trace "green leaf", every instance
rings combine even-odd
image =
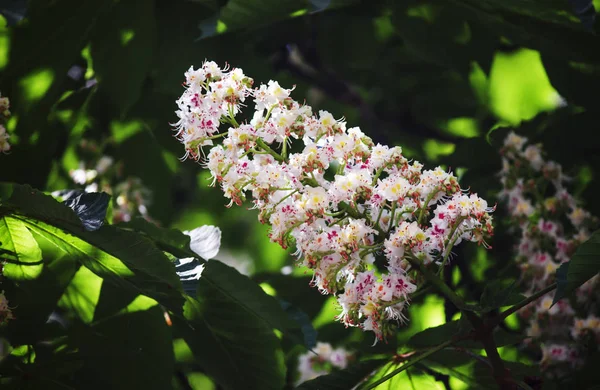
[[[326,296],[318,292],[318,290],[310,286],[311,276],[304,276],[284,275],[280,273],[260,273],[251,277],[258,283],[267,283],[276,290],[278,299],[279,298],[289,302],[300,309],[313,319],[320,313],[326,300]]]
[[[498,385],[493,376],[490,366],[485,357],[470,351],[467,352],[458,350],[444,350],[436,353],[423,360],[422,364],[429,369],[433,370],[442,374],[452,376],[462,381],[475,389],[497,389]],[[529,366],[521,363],[509,361],[504,361],[506,368],[510,370],[511,376],[516,380],[522,381],[528,377],[540,376],[539,367]]]
[[[80,267],[65,290],[64,293],[58,303],[58,306],[65,312],[65,316],[70,319],[75,318],[87,324],[92,323],[103,283],[102,279],[85,267]]]
[[[0,189],[2,206],[26,216],[17,218],[25,223],[28,228],[49,239],[54,244],[71,255],[97,275],[138,294],[143,294],[153,298],[175,312],[180,312],[183,304],[182,288],[173,263],[148,239],[136,233],[111,226],[103,226],[96,231],[86,231],[74,211],[64,204],[28,186],[2,183]]]
[[[185,339],[197,362],[203,370],[225,389],[268,389],[278,390],[284,387],[285,379],[285,369],[281,347],[271,327],[255,315],[247,311],[240,301],[232,299],[230,295],[211,283],[200,283],[198,291],[198,300],[188,297],[185,306],[184,313],[189,325],[174,318],[174,325],[176,333]],[[199,281],[206,282],[204,275]]]
[[[495,280],[486,285],[480,299],[480,305],[483,311],[487,312],[504,306],[514,305],[526,298],[523,295],[515,291],[516,281]]]
[[[289,328],[294,328],[299,326],[290,320],[287,314],[275,298],[266,294],[258,285],[246,276],[241,274],[233,268],[219,261],[212,260],[207,262],[199,282],[198,296],[202,296],[201,292],[205,290],[209,292],[213,290],[217,290],[225,297],[240,307],[246,312],[269,325],[271,327],[284,331]]]
[[[183,301],[179,279],[175,273],[174,266],[167,257],[148,240],[135,233],[121,230],[111,226],[104,226],[97,231],[91,232],[81,231],[78,238],[58,228],[39,221],[24,219],[29,229],[47,238],[55,245],[70,255],[74,257],[83,265],[102,278],[133,293],[146,295],[156,300],[174,312],[181,312]]]
[[[190,248],[190,237],[178,230],[174,229],[168,229],[159,227],[153,223],[141,217],[137,217],[130,221],[121,223],[115,226],[133,230],[139,233],[143,233],[162,250],[170,253],[175,256],[180,258],[189,257],[199,257]]]
[[[3,268],[3,275],[10,279],[18,281],[37,278],[42,271],[43,266],[41,250],[33,236],[24,223],[9,216],[6,216],[0,219],[0,246],[3,250],[11,252],[11,255],[5,253],[6,262]]]
[[[488,381],[483,381],[475,376],[474,369],[475,360],[466,354],[452,350],[444,350],[436,353],[422,361],[422,365],[441,374],[457,378],[474,389],[489,389],[491,390],[496,388],[493,383],[491,385]]]
[[[73,331],[78,347],[77,357],[83,361],[83,367],[75,373],[72,387],[80,389],[153,389],[160,390],[172,388],[171,381],[175,364],[173,351],[171,330],[165,322],[163,310],[157,305],[153,307],[107,318],[89,327],[83,327]]]
[[[10,96],[12,109],[19,118],[17,132],[25,141],[37,130],[46,125],[48,114],[62,92],[63,84],[68,76],[68,71],[80,54],[98,17],[112,5],[112,1],[83,2],[76,0],[65,0],[53,2],[38,0],[29,2],[26,23],[20,23],[12,29],[9,62],[3,72],[0,87],[4,96]]]
[[[460,330],[459,321],[455,320],[436,327],[426,329],[412,336],[408,342],[408,347],[419,348],[427,348],[436,346],[445,342],[458,335]]]
[[[344,390],[353,388],[359,384],[375,370],[385,364],[389,360],[385,359],[372,359],[349,365],[347,368],[340,370],[336,370],[329,374],[318,377],[300,384],[296,389],[301,390]]]
[[[597,46],[598,42],[597,36],[588,33],[570,11],[568,2],[552,2],[552,6],[548,6],[548,2],[487,0],[483,1],[467,0],[456,0],[455,4],[460,7],[465,18],[484,27],[497,35],[504,37],[514,44],[540,51],[545,54],[567,58],[572,61],[596,61],[600,58],[597,52],[588,48]]]
[[[404,389],[419,390],[423,389],[432,390],[444,390],[444,385],[440,382],[439,382],[431,375],[427,373],[427,374],[415,367],[410,367],[398,373],[373,389],[383,390],[392,389]],[[380,369],[365,383],[371,385],[376,381],[391,373],[402,366],[398,363],[391,362]]]
[[[75,212],[66,205],[56,200],[52,197],[32,188],[28,185],[23,185],[11,183],[0,183],[0,203],[5,207],[17,212],[69,230],[73,232],[83,230],[83,225]]]
[[[557,302],[577,289],[577,288],[600,272],[600,230],[594,232],[588,240],[579,246],[570,261],[561,265],[556,272],[556,276],[558,285],[556,293],[554,297],[553,303]]]
[[[408,342],[408,346],[416,349],[431,348],[443,343],[454,337],[465,334],[466,330],[460,320],[455,320],[436,327],[429,328],[414,335]],[[522,334],[510,333],[500,328],[496,328],[493,332],[494,339],[498,347],[520,343],[524,338]],[[482,348],[482,344],[476,340],[472,339],[464,339],[455,344],[460,347],[478,349]]]
[[[39,338],[47,338],[46,327],[50,314],[55,311],[57,302],[63,293],[65,288],[69,284],[79,265],[74,258],[59,248],[46,237],[38,234],[35,230],[31,230],[33,235],[42,253],[43,261],[43,268],[41,273],[36,279],[19,281],[19,283],[6,283],[1,287],[7,290],[7,294],[11,297],[11,305],[15,306],[13,310],[16,319],[8,323],[5,335],[14,344],[30,344]]]
[[[104,93],[121,113],[125,113],[138,99],[142,91],[142,87],[152,64],[156,42],[156,22],[154,12],[155,5],[154,1],[142,0],[132,0],[117,3],[112,10],[98,21],[91,40],[91,52],[94,68],[99,84],[99,93]]]
[[[221,10],[221,14],[220,19],[225,25],[228,30],[250,26],[260,19],[260,23],[267,23],[288,17],[293,12],[308,8],[308,2],[303,0],[302,1],[292,0],[231,0]]]
[[[299,0],[230,0],[225,6],[221,8],[220,13],[204,20],[200,25],[203,31],[201,38],[206,38],[218,33],[229,32],[244,28],[252,28],[302,15],[310,11],[311,13],[320,12],[336,8],[340,8],[356,4],[359,0]]]

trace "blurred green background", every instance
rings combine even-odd
[[[241,68],[258,83],[274,79],[285,87],[296,86],[292,97],[347,120],[349,127],[358,126],[377,143],[402,146],[406,155],[424,163],[429,169],[439,164],[458,173],[462,184],[493,202],[500,187],[496,174],[501,167],[497,151],[508,128],[544,144],[550,158],[561,162],[588,210],[600,216],[600,205],[594,201],[600,188],[596,176],[600,162],[598,119],[600,76],[600,31],[594,9],[584,7],[591,1],[541,0],[364,1],[350,0],[97,0],[3,1],[0,13],[0,92],[11,99],[12,117],[7,125],[13,150],[0,158],[0,180],[25,183],[50,192],[75,186],[68,175],[86,159],[80,146],[83,139],[96,141],[101,153],[121,162],[122,176],[138,176],[153,195],[147,212],[160,226],[190,229],[206,224],[218,225],[224,234],[220,258],[254,277],[273,293],[301,307],[313,320],[323,340],[371,344],[358,332],[341,332],[341,325],[331,323],[336,312],[332,304],[308,285],[310,275],[295,267],[297,289],[279,271],[295,263],[292,254],[267,241],[268,228],[258,223],[256,212],[243,207],[224,208],[228,202],[217,188],[210,188],[207,174],[198,163],[177,160],[185,153],[172,132],[176,99],[182,94],[183,72],[207,59]],[[481,292],[477,284],[490,275],[510,275],[511,242],[500,225],[491,252],[472,247],[461,248],[451,283],[475,299]],[[414,302],[409,327],[399,334],[399,343],[421,329],[445,322],[456,314],[444,306],[443,299],[432,296]],[[517,360],[516,349],[504,348],[502,357]]]

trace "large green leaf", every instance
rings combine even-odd
[[[161,249],[174,255],[174,256],[182,258],[187,257],[199,257],[190,248],[190,237],[178,230],[162,228],[151,222],[150,222],[143,218],[137,217],[130,221],[118,224],[117,226],[127,229],[130,229],[145,235]]]
[[[131,107],[140,96],[144,82],[152,65],[156,41],[156,22],[154,14],[154,0],[131,0],[118,2],[111,11],[98,20],[93,34],[91,38],[91,51],[94,70],[98,79],[99,92],[104,93],[118,111],[124,113]]]
[[[233,300],[231,296],[211,283],[200,283],[198,291],[198,300],[189,297],[185,305],[185,316],[190,324],[183,323],[175,319],[174,323],[179,335],[185,339],[197,362],[204,370],[209,375],[225,389],[269,389],[278,390],[284,387],[285,379],[285,368],[280,344],[271,327],[263,320],[247,310],[238,300]],[[199,281],[206,282],[203,276]]]
[[[233,268],[219,261],[208,261],[200,279],[198,291],[198,296],[201,297],[203,291],[210,293],[214,290],[219,292],[222,296],[226,298],[249,314],[264,322],[271,327],[284,331],[290,328],[299,327],[296,323],[290,320],[287,314],[276,299],[268,295],[254,282],[246,276],[241,274]]]
[[[423,389],[434,390],[444,390],[444,385],[440,382],[439,382],[429,373],[425,373],[421,370],[413,366],[407,368],[373,388],[378,390],[399,389],[410,389],[419,390]],[[402,367],[399,363],[391,362],[375,372],[365,383],[358,387],[358,389],[364,389],[366,386],[371,385],[376,381],[380,380],[385,376]]]
[[[474,389],[487,389],[491,390],[496,388],[495,384],[487,380],[482,380],[476,376],[474,371],[475,359],[463,353],[453,350],[443,350],[423,360],[422,364],[429,369],[433,370],[441,374],[450,376],[460,380]]]
[[[42,253],[43,261],[42,273],[34,279],[28,280],[22,280],[17,283],[5,283],[1,286],[11,298],[10,304],[14,306],[13,311],[15,319],[9,322],[4,334],[13,344],[30,344],[40,339],[47,338],[46,325],[52,312],[56,310],[56,304],[79,266],[73,257],[60,249],[47,238],[33,230],[32,233]]]
[[[23,220],[29,229],[47,238],[55,245],[67,253],[100,277],[133,293],[146,295],[153,298],[175,312],[181,312],[183,301],[179,279],[175,273],[173,265],[167,257],[148,240],[132,232],[123,231],[111,226],[104,226],[96,232],[81,231],[79,238],[61,229],[40,221],[25,218]]]
[[[78,358],[84,362],[82,369],[78,370],[73,380],[74,388],[87,389],[151,389],[162,390],[171,388],[171,380],[174,369],[174,359],[171,330],[165,321],[163,311],[157,304],[153,307],[107,318],[94,324],[73,331],[74,340],[78,346]]]
[[[85,267],[80,267],[65,290],[57,305],[63,311],[65,316],[69,319],[76,319],[84,323],[88,324],[92,323],[95,317],[95,313],[103,283],[101,278]]]
[[[346,368],[341,370],[336,370],[329,374],[318,377],[300,384],[296,389],[307,390],[344,390],[354,388],[377,369],[386,363],[389,360],[383,359],[372,359],[352,364]]]
[[[108,225],[102,227],[96,232],[84,232],[79,236],[95,246],[118,258],[130,268],[135,271],[143,274],[145,279],[150,283],[167,284],[168,290],[175,291],[173,290],[181,291],[181,287],[179,279],[175,272],[175,266],[164,253],[160,250],[148,239],[136,233]]]
[[[35,279],[42,271],[43,266],[42,261],[42,253],[36,241],[31,233],[23,222],[8,216],[0,218],[0,246],[2,250],[11,252],[11,254],[4,254],[6,261],[2,271],[3,275],[12,280],[17,280]]]
[[[556,272],[556,276],[558,285],[554,299],[554,303],[571,293],[577,288],[600,272],[600,230],[594,232],[588,240],[579,246],[570,261],[561,265]]]
[[[87,231],[76,213],[66,205],[28,186],[2,183],[0,187],[0,199],[2,206],[15,214],[15,218],[24,222],[28,228],[47,238],[57,246],[72,256],[97,275],[138,294],[143,294],[153,298],[172,310],[180,312],[183,304],[183,299],[181,295],[182,288],[173,264],[164,253],[157,248],[150,240],[137,233],[111,226],[103,226],[95,231]]]
[[[84,229],[82,224],[76,213],[66,205],[49,196],[38,190],[32,188],[28,185],[23,185],[11,183],[0,183],[0,204],[14,212],[32,217],[74,232],[77,232]]]

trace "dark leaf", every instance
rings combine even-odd
[[[118,224],[117,226],[120,227],[133,230],[139,233],[143,233],[151,240],[162,250],[168,252],[177,257],[183,258],[188,257],[195,257],[199,256],[190,250],[190,237],[178,230],[174,229],[168,229],[159,227],[143,218],[137,217],[130,221]]]
[[[104,226],[94,232],[81,231],[77,237],[51,225],[30,219],[24,219],[28,228],[34,232],[44,237],[100,277],[133,293],[146,295],[156,300],[169,309],[177,312],[181,312],[183,301],[179,279],[175,273],[175,269],[171,261],[147,239],[135,233],[118,229],[112,226]]]
[[[594,232],[588,240],[579,246],[570,261],[561,265],[556,272],[556,277],[558,285],[556,293],[554,297],[554,303],[567,296],[588,280],[596,275],[600,272],[600,230]]]
[[[4,3],[0,8],[0,15],[1,13],[7,21],[8,27],[16,24],[25,17],[27,10],[27,0],[11,0]]]
[[[90,327],[84,327],[74,332],[78,347],[78,356],[84,363],[82,368],[78,370],[73,381],[74,388],[89,389],[115,389],[138,388],[162,390],[171,388],[171,379],[174,368],[174,358],[171,330],[165,321],[163,310],[156,305],[146,310],[133,310],[129,313],[107,318]]]
[[[337,370],[327,375],[321,376],[301,384],[295,389],[308,390],[345,390],[353,388],[356,386],[380,367],[384,365],[389,360],[383,359],[374,359],[356,363],[342,370]]]
[[[117,111],[124,114],[137,100],[141,93],[143,84],[151,67],[156,44],[156,22],[154,12],[154,1],[144,0],[134,0],[116,3],[110,12],[98,21],[91,40],[91,52],[100,92],[104,93],[108,97]]]
[[[502,307],[516,304],[526,298],[523,295],[515,291],[516,281],[509,282],[502,280],[494,280],[485,286],[485,288],[480,299],[480,305],[484,311],[490,311]]]
[[[317,341],[317,337],[318,333],[314,328],[307,314],[300,309],[287,302],[283,300],[279,300],[282,307],[288,315],[291,320],[295,322],[299,325],[301,334],[304,342],[304,346],[308,348],[312,348],[316,345]]]
[[[214,290],[219,291],[221,295],[232,301],[232,303],[240,307],[249,314],[263,321],[271,327],[284,331],[289,328],[297,327],[297,325],[290,320],[285,312],[275,298],[268,295],[254,282],[246,276],[241,274],[233,268],[217,260],[211,260],[206,263],[206,266],[199,283],[202,288],[198,290],[198,296],[202,297],[201,290],[206,290],[211,293]]]
[[[593,31],[596,15],[596,11],[592,0],[569,0],[574,13],[578,16],[581,22],[589,31]]]
[[[43,193],[26,185],[7,183],[0,183],[0,202],[3,206],[22,214],[26,215],[69,230],[75,232],[84,229],[80,219],[74,211],[66,205]]]
[[[77,215],[81,221],[85,229],[89,231],[94,231],[99,229],[102,225],[106,216],[106,212],[110,201],[110,196],[104,192],[100,193],[87,193],[82,191],[81,193],[70,197],[66,200],[63,203],[73,210]]]
[[[412,336],[408,342],[408,346],[415,348],[426,348],[436,346],[445,342],[459,335],[459,322],[457,319],[456,321],[452,321],[439,326],[426,329]]]
[[[464,335],[468,335],[466,326],[462,326],[462,316],[460,320],[452,321],[436,327],[426,329],[414,335],[408,342],[408,346],[417,349],[429,348],[434,347],[447,341],[454,337],[459,337]],[[498,347],[516,344],[524,340],[524,336],[517,333],[510,333],[500,328],[496,328],[493,333],[494,339]],[[464,348],[469,348],[478,349],[482,348],[482,344],[474,339],[467,338],[456,343],[455,345]]]
[[[27,23],[20,23],[13,28],[10,46],[10,55],[7,67],[3,69],[2,94],[10,97],[14,113],[20,117],[16,132],[26,139],[37,130],[47,125],[47,116],[62,93],[63,84],[67,77],[67,72],[79,56],[98,17],[109,9],[113,2],[107,1],[83,2],[76,0],[64,0],[62,1],[30,1],[27,13]]]
[[[326,297],[318,292],[316,289],[310,286],[311,276],[304,276],[300,277],[291,275],[284,275],[280,273],[261,273],[252,277],[258,283],[267,283],[277,291],[277,296],[297,307],[307,314],[313,320],[322,309]]]
[[[271,327],[263,320],[247,310],[242,304],[211,283],[201,283],[206,280],[202,276],[198,291],[198,300],[189,297],[185,305],[185,317],[189,323],[184,323],[175,318],[174,325],[177,336],[184,339],[193,353],[195,360],[203,370],[225,389],[268,389],[278,390],[284,387],[285,369],[281,347]]]

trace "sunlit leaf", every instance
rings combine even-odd
[[[10,252],[4,255],[6,259],[3,267],[2,274],[8,278],[14,280],[35,279],[42,272],[42,253],[32,234],[27,228],[26,224],[19,220],[8,216],[0,218],[0,249]]]

